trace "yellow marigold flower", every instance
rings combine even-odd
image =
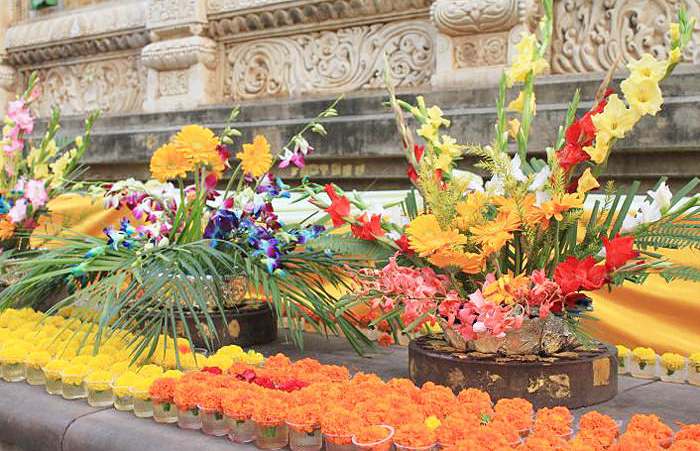
[[[209,357],[205,360],[204,366],[209,367],[216,367],[222,370],[222,371],[226,371],[233,364],[234,358],[230,356],[218,354]]]
[[[468,274],[477,274],[481,272],[483,268],[483,257],[479,254],[459,251],[455,251],[447,249],[442,249],[431,255],[428,259],[430,263],[443,269],[451,267],[459,268],[461,272]]]
[[[45,351],[35,351],[26,356],[25,363],[29,366],[35,368],[41,368],[48,364],[51,360],[51,356],[49,352]]]
[[[658,61],[651,55],[645,52],[639,60],[633,60],[628,63],[627,66],[631,74],[629,78],[646,79],[650,79],[656,82],[660,81],[665,75],[667,68],[667,63],[664,61]]]
[[[645,363],[646,364],[652,364],[656,362],[656,355],[655,351],[651,348],[645,347],[636,347],[632,352],[633,357],[636,361]]]
[[[441,422],[437,416],[433,415],[431,415],[424,420],[424,424],[430,429],[432,430],[436,430],[441,424]]]
[[[106,370],[97,370],[90,373],[85,379],[86,384],[88,389],[98,391],[103,391],[108,389],[110,384],[113,379],[115,375],[111,372]]]
[[[524,95],[525,95],[524,91],[520,91],[518,97],[509,103],[507,107],[509,111],[513,111],[522,114],[524,107]],[[535,93],[533,92],[530,99],[530,109],[533,115],[537,114],[536,113],[536,100]]]
[[[7,240],[11,239],[15,231],[15,227],[13,223],[8,220],[5,216],[0,219],[0,241]]]
[[[586,168],[586,169],[578,180],[577,188],[577,192],[584,194],[601,186],[598,181],[592,174],[590,168]]]
[[[663,96],[660,88],[658,82],[648,78],[642,79],[629,78],[621,83],[621,88],[632,109],[638,116],[651,115],[655,115],[661,108],[663,101]]]
[[[616,345],[616,346],[618,353],[618,357],[620,358],[624,358],[630,355],[631,354],[631,350],[627,347],[623,345]]]
[[[183,127],[179,133],[173,138],[173,144],[182,150],[187,158],[194,164],[201,163],[206,163],[209,154],[213,152],[216,153],[217,146],[220,144],[218,137],[210,129],[197,125],[189,125]]]
[[[463,201],[461,201],[455,206],[458,216],[455,223],[460,230],[467,230],[472,225],[476,224],[482,217],[481,212],[486,202],[486,195],[482,192],[477,191],[468,194]]]
[[[613,138],[623,139],[625,134],[631,130],[637,122],[638,118],[637,114],[626,107],[623,101],[619,98],[617,94],[613,94],[609,98],[608,102],[604,108],[603,112],[592,116],[592,120],[597,130],[597,137],[602,137],[604,141],[608,142]]]
[[[71,363],[71,364],[65,366],[62,371],[62,378],[63,382],[68,384],[75,385],[80,385],[88,374],[90,369],[86,365],[82,364],[75,364]]]
[[[183,376],[182,372],[178,370],[167,370],[169,371],[165,371],[162,375],[163,378],[170,378],[178,380]]]
[[[436,216],[432,214],[424,214],[413,219],[406,229],[410,247],[422,257],[432,254],[443,248],[464,244],[467,242],[467,238],[459,233],[458,229],[452,229],[445,231],[442,230]]]
[[[116,378],[113,383],[113,390],[115,395],[119,397],[130,396],[132,392],[132,387],[140,382],[143,378],[130,371],[127,371]]]
[[[671,42],[677,42],[680,38],[680,28],[678,23],[673,22],[669,24],[670,38]]]
[[[682,57],[682,53],[680,47],[676,47],[670,51],[668,60],[668,64],[675,64],[681,61]]]
[[[696,367],[696,371],[700,373],[700,352],[696,352],[698,353],[694,353],[689,356],[689,363],[694,366]]]
[[[167,181],[179,178],[183,178],[187,176],[187,172],[193,170],[193,164],[191,159],[187,157],[183,150],[174,145],[169,143],[162,146],[155,151],[150,161],[150,169],[152,177],[163,183]]]
[[[595,146],[586,146],[582,149],[591,157],[591,160],[598,164],[602,164],[608,156],[609,150],[609,141],[605,139],[602,135],[596,138]]]
[[[83,354],[78,356],[71,359],[71,364],[83,365],[87,365],[91,361],[93,357],[90,355]],[[87,350],[92,351],[88,348],[82,348]]]
[[[245,354],[245,352],[240,346],[234,345],[228,345],[219,349],[216,354],[219,355],[225,355],[233,357],[233,358],[241,356]]]
[[[129,369],[130,367],[129,362],[125,361],[121,361],[113,364],[109,367],[109,371],[115,374],[115,375],[119,375],[125,373],[130,370]]]
[[[46,377],[52,380],[59,380],[61,377],[61,373],[66,366],[71,365],[67,360],[59,359],[54,359],[46,364],[43,369]]]
[[[15,345],[9,345],[5,344],[0,352],[0,360],[6,363],[14,364],[15,363],[24,362],[25,359],[28,353],[27,349],[23,347]]]
[[[90,369],[99,370],[106,370],[112,365],[114,361],[114,357],[106,353],[101,353],[88,360],[87,364]]]
[[[138,375],[144,378],[150,378],[156,376],[161,376],[164,370],[160,366],[153,364],[148,364],[141,367],[136,371]]]
[[[250,174],[254,177],[259,177],[268,172],[272,164],[272,156],[270,152],[270,145],[264,136],[260,135],[256,135],[252,144],[243,144],[243,151],[236,154],[236,157],[241,160],[242,167],[245,173]]]
[[[132,393],[134,397],[140,400],[146,400],[150,399],[150,394],[149,390],[155,378],[141,378],[141,380],[135,381],[131,388],[132,388]]]
[[[675,353],[665,353],[661,355],[660,363],[662,367],[666,370],[669,375],[673,374],[676,371],[683,369],[685,366],[685,357],[679,354]]]

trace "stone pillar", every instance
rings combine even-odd
[[[147,27],[151,33],[152,43],[143,48],[141,55],[143,64],[148,69],[146,95],[143,107],[145,111],[154,112],[189,109],[216,102],[217,72],[216,68],[217,52],[217,43],[204,35],[207,25],[206,0],[148,0]]]
[[[15,68],[8,63],[7,55],[3,39],[0,43],[0,117],[4,117],[6,110],[8,101],[12,100],[16,93],[17,74]],[[0,36],[4,37],[9,26],[13,19],[15,7],[12,1],[4,1],[0,6]]]
[[[438,30],[436,72],[432,80],[433,85],[441,87],[458,86],[487,86],[497,84],[502,70],[509,61],[522,32],[529,28],[534,29],[540,12],[537,6],[538,0],[436,0],[431,7],[431,20]]]

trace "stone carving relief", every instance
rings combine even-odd
[[[158,72],[158,78],[159,76],[158,85],[160,96],[170,96],[183,95],[188,92],[188,71],[184,70],[174,70],[170,71]]]
[[[164,27],[176,24],[195,22],[206,22],[206,12],[204,9],[203,0],[148,0],[148,17],[147,22],[149,28],[155,28]]]
[[[143,62],[145,66],[158,70],[162,70],[185,69],[199,62],[212,69],[216,66],[216,60],[217,46],[215,42],[207,38],[196,36],[191,36],[183,38],[172,40],[156,42],[149,45],[143,49],[142,54]]]
[[[317,32],[281,38],[269,38],[230,46],[226,49],[227,61],[225,80],[225,96],[237,99],[247,99],[259,97],[347,91],[363,88],[382,88],[383,54],[387,54],[394,82],[400,86],[419,86],[428,84],[433,71],[435,56],[434,33],[429,23],[414,21],[396,23],[367,25],[331,31]]]
[[[378,16],[400,15],[405,18],[425,15],[432,0],[373,0],[369,1],[359,0],[313,0],[302,3],[296,2],[289,5],[283,0],[209,0],[209,13],[229,12],[212,19],[209,24],[210,34],[213,38],[224,40],[238,39],[242,33],[306,24],[356,19],[364,17],[376,20]],[[245,9],[261,5],[261,8],[250,11]]]
[[[50,115],[52,106],[59,105],[63,114],[81,114],[98,109],[105,113],[117,113],[139,111],[144,98],[145,81],[145,72],[141,67],[139,58],[132,56],[122,58],[88,62],[65,66],[58,66],[39,70],[39,74],[43,81],[42,86],[43,96],[35,103],[36,113],[43,117]],[[29,75],[29,70],[23,73],[24,78]]]
[[[623,63],[638,58],[644,53],[650,53],[657,57],[666,58],[669,46],[668,33],[669,22],[674,21],[680,6],[685,5],[689,14],[700,17],[700,3],[696,0],[627,0],[609,1],[560,0],[554,3],[555,11],[555,30],[553,40],[552,72],[561,73],[592,72],[608,70],[619,54],[623,55]],[[694,36],[683,56],[685,61],[700,62],[700,24],[696,24]]]
[[[507,43],[508,35],[504,33],[486,35],[477,35],[455,38],[455,67],[460,68],[486,66],[492,66],[506,63],[507,59]]]
[[[454,36],[459,35],[481,33],[507,30],[516,25],[524,14],[524,0],[437,0],[431,7],[431,19],[440,31],[448,35]]]

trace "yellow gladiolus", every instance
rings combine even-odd
[[[630,78],[646,79],[650,79],[656,82],[660,81],[665,76],[667,68],[667,65],[665,61],[659,61],[649,54],[645,54],[638,60],[634,60],[628,63],[627,66],[631,73]]]
[[[592,174],[590,168],[587,168],[581,176],[578,181],[577,192],[584,194],[601,186],[598,181]]]
[[[635,78],[629,78],[621,83],[621,88],[632,109],[638,116],[651,115],[655,115],[660,110],[663,103],[663,96],[657,81],[650,78],[639,79]]]
[[[597,138],[602,137],[605,142],[609,142],[613,138],[624,138],[625,134],[631,130],[638,120],[637,114],[625,106],[624,102],[620,99],[617,94],[613,94],[609,98],[603,112],[592,116],[592,120],[596,128],[598,129]]]

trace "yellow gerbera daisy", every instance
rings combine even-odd
[[[241,160],[242,167],[245,173],[250,174],[254,177],[259,177],[268,172],[272,164],[272,156],[270,152],[270,145],[264,136],[260,135],[256,135],[252,144],[243,144],[243,151],[237,153],[236,157]]]
[[[435,215],[429,214],[417,216],[407,227],[406,232],[409,240],[410,248],[424,257],[448,246],[454,246],[467,243],[467,238],[459,233],[458,229],[452,229],[445,231],[441,230],[439,223]]]
[[[15,230],[15,226],[4,216],[0,221],[0,240],[6,240],[12,238]]]
[[[179,133],[173,139],[173,144],[182,150],[188,158],[192,160],[193,164],[202,163],[207,163],[211,153],[216,153],[217,146],[220,144],[219,140],[212,130],[198,125],[189,125],[183,127]]]
[[[182,178],[186,177],[188,171],[193,169],[192,160],[186,156],[183,150],[172,144],[165,144],[155,151],[150,162],[150,169],[152,176],[161,182],[165,182],[177,178]]]
[[[428,258],[429,262],[441,268],[455,267],[468,274],[477,274],[481,272],[483,268],[483,259],[480,254],[456,251],[445,249],[446,250],[441,250]]]

